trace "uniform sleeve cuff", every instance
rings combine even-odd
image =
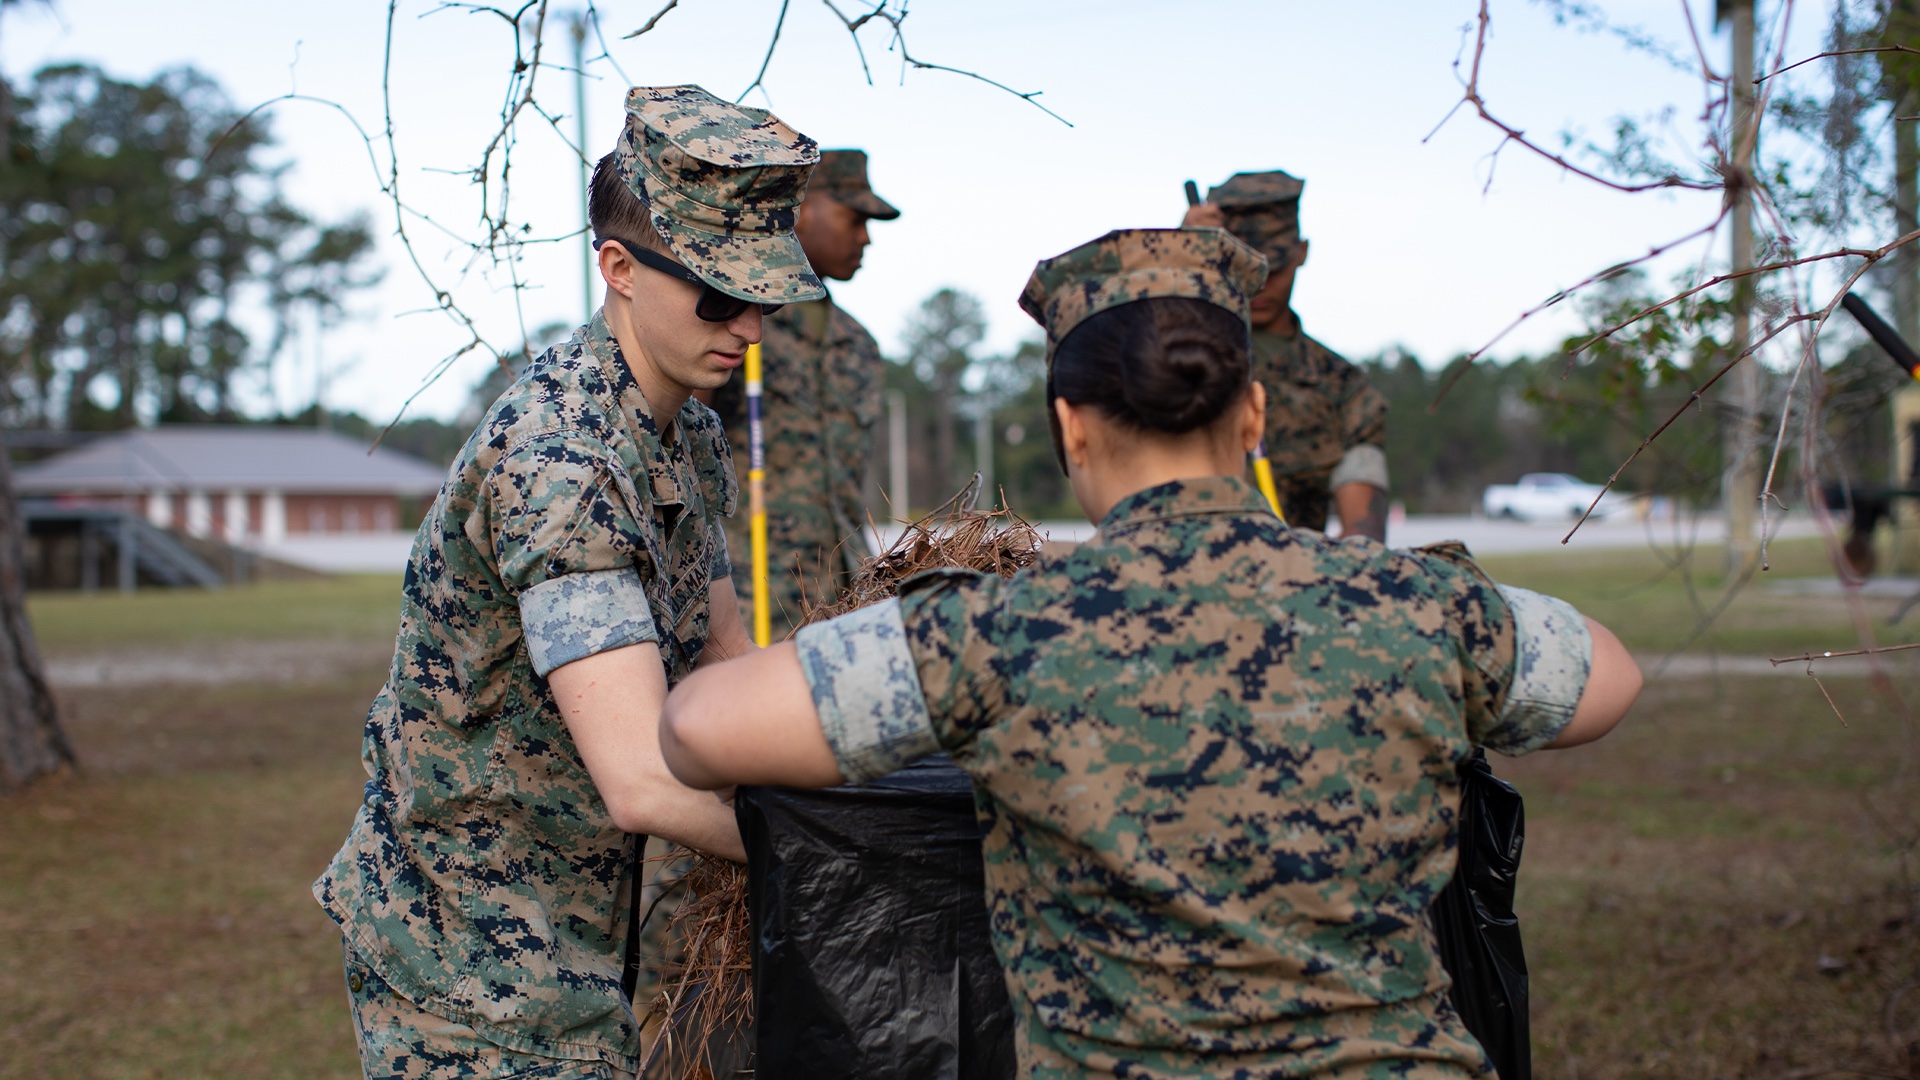
[[[561,666],[608,650],[660,639],[638,570],[628,567],[569,574],[543,581],[524,590],[519,599],[522,628],[534,670],[543,677]]]
[[[800,661],[821,720],[822,729],[843,775],[854,784],[878,778],[939,750],[903,622],[898,599],[890,599],[852,613],[802,628],[795,636]]]
[[[1364,483],[1385,491],[1389,490],[1387,459],[1383,449],[1370,444],[1360,444],[1347,449],[1342,459],[1331,475],[1328,487],[1335,490],[1349,483]]]
[[[1566,601],[1520,588],[1502,585],[1498,588],[1511,609],[1516,639],[1515,669],[1504,703],[1483,745],[1510,757],[1531,752],[1549,744],[1566,728],[1586,687],[1591,670],[1592,642],[1585,618]]]

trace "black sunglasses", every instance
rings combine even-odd
[[[742,314],[753,302],[724,293],[705,281],[692,271],[674,260],[638,244],[612,237],[594,240],[593,247],[597,251],[606,243],[616,243],[635,260],[655,270],[684,281],[701,286],[702,291],[696,303],[695,314],[701,320],[714,323],[726,323]],[[784,304],[759,304],[762,315],[771,315]]]

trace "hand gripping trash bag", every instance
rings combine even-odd
[[[1015,1074],[1013,1018],[1001,966],[990,944],[978,821],[970,778],[944,757],[934,757],[868,784],[812,791],[742,787],[735,809],[749,861],[748,902],[754,936],[753,987],[758,1039],[756,1080],[905,1080],[1010,1080]]]
[[[1452,977],[1451,1000],[1466,1026],[1486,1050],[1501,1080],[1531,1080],[1528,1016],[1528,978],[1519,925],[1512,906],[1524,838],[1524,809],[1518,791],[1494,775],[1481,750],[1460,769],[1462,780],[1459,866],[1453,879],[1432,904],[1431,912],[1443,965]]]

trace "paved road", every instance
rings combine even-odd
[[[1477,555],[1565,550],[1571,552],[1642,547],[1653,543],[1669,548],[1681,543],[1717,543],[1724,537],[1724,523],[1717,515],[1679,521],[1589,520],[1564,547],[1560,544],[1571,522],[1537,523],[1498,520],[1466,515],[1408,515],[1389,524],[1388,542],[1396,548],[1413,547],[1445,540],[1461,540]],[[1035,525],[1049,540],[1082,541],[1093,533],[1093,526],[1083,521],[1041,521]],[[1812,519],[1798,516],[1776,522],[1775,539],[1789,539],[1819,535]],[[898,533],[897,527],[883,531],[882,542],[890,542]]]
[[[1571,523],[1561,522],[1535,524],[1464,515],[1410,515],[1389,524],[1389,543],[1403,549],[1445,540],[1462,540],[1477,555],[1562,550],[1571,552],[1640,547],[1653,542],[1670,547],[1689,538],[1702,543],[1718,543],[1724,532],[1720,518],[1710,515],[1683,521],[1589,520],[1563,550],[1560,543]],[[273,558],[327,572],[399,572],[404,569],[413,538],[411,532],[356,535],[327,534],[291,538],[262,550]],[[1087,522],[1061,520],[1035,523],[1047,538],[1066,541],[1084,540],[1095,530]],[[1815,524],[1807,517],[1790,517],[1781,522],[1776,537],[1785,539],[1817,535]],[[898,526],[881,530],[882,548],[898,535]]]

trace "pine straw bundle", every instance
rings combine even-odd
[[[677,1040],[684,1046],[708,1047],[717,1033],[745,1026],[753,1018],[751,974],[752,933],[747,910],[746,867],[679,847],[667,857],[691,856],[696,862],[687,879],[689,897],[668,916],[667,939],[687,943],[686,960],[668,971],[668,987],[653,1002],[649,1014],[664,1017],[652,1061]],[[973,483],[928,516],[909,524],[888,551],[865,562],[847,587],[832,603],[809,607],[804,620],[808,624],[841,615],[893,597],[904,580],[927,570],[960,567],[1009,577],[1036,560],[1042,541],[1031,524],[1011,511],[977,511],[972,505],[980,483],[977,474]],[[713,1075],[705,1054],[689,1055],[680,1080],[702,1080]]]

